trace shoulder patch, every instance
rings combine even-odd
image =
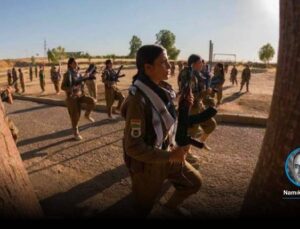
[[[130,122],[131,133],[131,137],[135,138],[139,138],[141,135],[141,120],[139,119],[131,119]]]

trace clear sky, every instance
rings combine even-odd
[[[0,58],[16,58],[36,55],[36,52],[43,56],[43,41],[46,37],[48,48],[53,48],[61,45],[69,51],[81,51],[88,52],[93,55],[115,54],[120,55],[127,55],[129,51],[129,41],[134,34],[140,37],[144,44],[155,43],[156,35],[161,29],[171,30],[176,36],[176,47],[182,50],[179,58],[183,59],[192,53],[197,53],[206,58],[208,57],[208,40],[213,40],[216,53],[236,53],[239,60],[258,61],[258,49],[269,41],[277,52],[279,36],[279,0],[0,0],[1,31],[0,40]]]

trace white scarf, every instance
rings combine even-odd
[[[162,122],[168,133],[168,138],[169,136],[170,143],[174,143],[174,140],[176,128],[176,121],[172,116],[165,105],[165,104],[159,96],[150,88],[145,84],[139,80],[136,80],[134,84],[137,88],[138,88],[145,94],[152,104],[152,122],[156,135],[156,140],[155,145],[157,148],[161,148],[163,143],[166,139],[165,138],[164,140]]]

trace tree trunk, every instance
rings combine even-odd
[[[266,133],[257,165],[247,193],[244,202],[241,213],[241,217],[288,217],[299,216],[300,212],[300,202],[296,200],[283,200],[283,190],[298,190],[299,188],[290,183],[285,174],[285,162],[290,152],[294,149],[300,146],[300,92],[299,88],[300,84],[300,0],[280,0],[280,34],[279,51],[278,66],[274,91],[269,120],[268,121]]]
[[[2,102],[0,100],[0,218],[38,218],[42,217],[42,211],[36,196],[35,195],[33,188],[23,164],[18,150],[5,120],[5,113]]]

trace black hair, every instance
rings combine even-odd
[[[68,62],[67,66],[68,64],[68,68],[70,68],[71,64],[75,62],[76,64],[76,62],[75,58],[71,57],[72,58],[69,58]]]
[[[105,65],[112,64],[112,61],[109,59],[105,61]]]
[[[202,61],[202,59],[199,55],[193,54],[189,56],[188,61],[188,67],[191,67],[192,65],[193,64],[199,61],[199,60]]]
[[[86,73],[92,72],[90,73],[93,74],[96,72],[97,66],[96,68],[95,64],[91,63],[93,64],[90,64],[86,71]],[[93,68],[94,70],[91,72],[91,71]]]
[[[162,46],[156,45],[143,45],[138,51],[136,57],[136,66],[138,71],[136,75],[133,77],[133,81],[135,81],[137,77],[140,73],[144,73],[144,65],[147,64],[153,64],[154,62],[165,50]]]
[[[222,63],[217,63],[217,65],[216,65],[220,70],[222,76],[225,76],[224,71],[224,67]]]

